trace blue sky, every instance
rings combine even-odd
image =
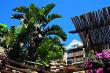
[[[80,40],[79,36],[76,34],[72,35],[74,34],[67,33],[70,32],[68,31],[75,30],[74,26],[71,20],[71,17],[78,16],[84,13],[86,13],[90,11],[96,10],[104,7],[110,6],[110,0],[1,0],[0,3],[0,23],[6,24],[10,27],[12,25],[17,25],[15,26],[19,25],[19,21],[18,20],[14,20],[10,18],[11,14],[15,12],[12,11],[12,9],[18,6],[24,5],[28,6],[29,5],[32,3],[33,3],[40,7],[43,6],[45,6],[47,4],[52,3],[56,4],[56,6],[52,11],[52,13],[58,13],[62,15],[63,17],[64,18],[58,19],[57,19],[51,22],[50,24],[59,24],[64,30],[67,34],[68,39],[67,40],[65,43],[66,45],[68,44],[74,39]]]

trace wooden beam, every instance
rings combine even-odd
[[[28,70],[19,68],[9,65],[5,65],[6,68],[9,68],[13,70],[19,71],[25,73],[27,73],[27,71]]]
[[[94,30],[98,28],[104,27],[109,25],[103,25],[98,27],[94,27],[94,28],[88,28],[88,29],[73,30],[73,31],[69,31],[69,33],[75,34],[76,33],[84,32],[84,31],[90,31],[90,30]],[[110,24],[109,24],[110,25]]]
[[[3,73],[13,73],[11,71],[1,70],[0,72]]]
[[[35,70],[33,71],[38,71],[38,69],[34,67],[30,66],[26,64],[20,63],[9,59],[8,62],[15,65],[22,67],[21,68]]]

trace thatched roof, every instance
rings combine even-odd
[[[110,47],[109,45],[110,43],[109,39],[110,41],[110,7],[105,7],[107,8],[98,9],[100,10],[90,12],[82,15],[80,16],[76,16],[72,18],[72,20],[76,28],[76,30],[74,31],[70,31],[70,33],[79,33],[80,36],[83,43],[86,48],[88,47],[86,46],[90,46],[91,49],[96,49],[98,48],[103,49],[101,48],[106,49]]]

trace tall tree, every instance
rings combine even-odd
[[[20,30],[23,30],[19,33],[17,42],[14,47],[14,48],[18,49],[16,48],[20,48],[20,44],[22,43],[22,47],[27,48],[28,52],[28,60],[36,61],[35,60],[37,59],[35,58],[39,56],[37,51],[39,47],[39,43],[40,45],[45,39],[49,39],[51,36],[51,38],[56,37],[61,40],[65,41],[66,39],[67,38],[65,33],[60,26],[56,25],[47,26],[49,22],[57,18],[61,18],[61,15],[55,13],[51,14],[50,15],[50,11],[55,7],[55,4],[51,3],[53,4],[49,4],[44,7],[40,8],[36,6],[33,4],[32,3],[29,7],[23,6],[17,7],[14,9],[12,9],[16,12],[18,12],[17,14],[13,14],[12,17],[13,18],[18,19],[22,21],[22,29]]]

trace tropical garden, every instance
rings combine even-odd
[[[62,61],[65,50],[65,42],[67,38],[67,36],[65,32],[61,27],[61,26],[56,23],[54,24],[49,23],[58,18],[62,18],[62,16],[60,14],[56,13],[51,13],[52,10],[56,5],[52,3],[50,4],[48,4],[45,6],[40,7],[34,4],[30,4],[29,6],[19,6],[14,8],[13,11],[14,12],[11,16],[11,17],[13,20],[17,20],[21,23],[19,25],[15,26],[8,27],[8,24],[5,24],[1,23],[0,26],[0,72],[3,73],[20,73],[12,71],[14,72],[5,71],[1,72],[2,69],[9,70],[9,68],[16,70],[22,71],[22,73],[32,73],[33,70],[38,72],[39,73],[52,73],[50,72],[44,72],[43,69],[47,70],[46,69],[50,68],[50,65],[51,61],[56,61],[54,60]],[[75,71],[80,71],[84,70],[88,73],[96,73],[94,72],[101,73],[109,73],[106,71],[110,71],[110,65],[109,67],[110,57],[110,52],[108,52],[109,50],[110,44],[109,40],[110,34],[109,36],[110,27],[109,29],[110,21],[110,7],[106,7],[108,8],[104,8],[101,10],[90,12],[86,14],[84,14],[80,16],[76,16],[72,18],[72,20],[76,29],[76,30],[69,33],[79,33],[81,39],[83,43],[83,48],[85,48],[85,57],[83,57],[84,63],[83,65],[77,64],[76,65],[78,68],[72,68],[76,66],[69,66],[69,64],[67,68],[65,65],[65,69],[67,69],[67,72],[61,72],[64,73],[73,73],[73,69]],[[2,56],[1,53],[1,49],[3,49],[4,50]],[[13,65],[14,67],[11,66]],[[20,68],[22,67],[23,69]],[[26,69],[28,70],[23,70]]]
[[[25,61],[34,62],[33,66],[36,66],[37,63],[42,65],[47,66],[50,62],[51,60],[62,59],[65,49],[64,45],[64,41],[66,41],[67,37],[66,33],[64,31],[60,26],[61,25],[52,24],[50,25],[49,23],[58,18],[62,18],[63,17],[59,14],[55,13],[50,13],[51,11],[55,6],[56,5],[52,3],[40,8],[34,4],[32,4],[28,6],[19,6],[13,9],[14,13],[15,12],[11,17],[12,19],[16,19],[20,21],[20,24],[17,26],[11,26],[10,28],[5,24],[0,24],[0,46],[5,49],[6,55],[9,59],[22,63],[27,62]]]

